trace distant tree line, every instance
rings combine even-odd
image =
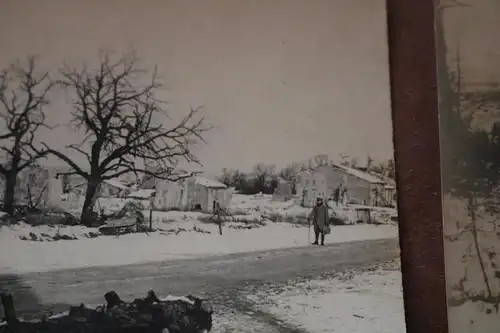
[[[237,191],[242,194],[255,194],[259,193],[268,194],[273,194],[278,185],[279,179],[275,172],[276,168],[274,165],[268,165],[260,163],[254,166],[252,171],[247,173],[241,172],[240,170],[228,169],[223,169],[222,174],[219,178],[220,181],[229,187],[233,187]]]
[[[280,169],[274,165],[260,163],[255,165],[250,172],[245,172],[235,169],[223,169],[221,174],[217,179],[228,186],[233,188],[240,193],[249,195],[261,193],[266,194],[273,194],[280,181],[290,184],[292,188],[292,194],[296,194],[296,186],[300,172],[314,169],[320,166],[329,165],[333,163],[329,160],[327,155],[320,154],[303,163],[292,163]],[[395,180],[395,169],[394,160],[391,159],[385,162],[376,163],[369,156],[367,165],[359,166],[357,161],[344,156],[340,164],[364,171],[373,174]]]

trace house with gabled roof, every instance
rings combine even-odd
[[[333,164],[320,166],[312,170],[305,171],[300,173],[297,180],[297,193],[300,204],[306,207],[312,207],[317,197],[321,197],[327,200],[331,200],[342,203],[347,203],[364,205],[369,206],[393,206],[393,200],[395,188],[379,177],[362,170],[338,164],[332,163]]]
[[[185,210],[196,210],[204,212],[214,212],[215,204],[217,202],[220,208],[225,209],[229,207],[232,197],[232,189],[228,188],[225,184],[215,180],[199,176],[193,176],[176,181],[158,180],[156,184],[154,203],[154,207],[159,210],[170,210],[174,209]]]

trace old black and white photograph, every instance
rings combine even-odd
[[[449,333],[472,333],[495,332],[500,329],[499,307],[500,303],[500,233],[499,229],[500,205],[499,197],[500,181],[500,50],[498,30],[498,22],[500,18],[500,2],[492,0],[442,0],[436,3],[436,43],[438,74],[442,180],[443,192],[443,221],[446,281],[447,287]]]
[[[386,2],[382,0],[175,0],[125,1],[1,0],[0,23],[0,314],[0,332],[160,332],[181,333],[222,332],[301,333],[339,332],[406,333],[398,234],[397,192],[391,114]],[[456,84],[458,64],[446,68]],[[474,204],[480,205],[481,193],[474,192]],[[446,52],[455,54],[454,45]]]

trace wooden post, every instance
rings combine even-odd
[[[4,311],[5,319],[9,325],[12,324],[19,322],[16,316],[13,298],[12,294],[6,291],[2,291],[0,294],[1,301]]]
[[[219,202],[215,202],[216,214],[218,219],[219,233],[222,237],[223,234],[222,227],[223,220],[222,222],[220,211],[220,206]]]
[[[152,215],[153,211],[151,206],[149,214],[149,228],[151,233],[153,231],[152,224],[152,217],[153,213]]]
[[[153,230],[152,224],[153,208],[154,197],[152,194],[149,201],[150,203],[149,220],[149,229],[151,233]]]

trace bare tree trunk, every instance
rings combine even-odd
[[[472,192],[468,197],[468,201],[470,217],[472,228],[471,232],[473,238],[474,246],[479,263],[481,272],[486,289],[488,298],[492,298],[492,292],[489,279],[486,270],[486,266],[480,249],[478,236],[476,211],[477,207],[477,200],[476,193]]]
[[[4,196],[3,201],[3,210],[8,214],[12,215],[14,212],[14,208],[13,208],[15,201],[15,193],[16,179],[16,175],[12,173],[6,175],[5,180]]]
[[[4,174],[5,178],[5,185],[3,203],[4,207],[3,208],[5,212],[11,215],[15,212],[13,207],[15,202],[15,189],[17,181],[18,171],[19,173],[18,167],[21,160],[21,153],[19,149],[19,144],[18,146],[17,142],[13,148],[14,154],[12,154],[12,159],[10,162],[10,168],[8,172]]]
[[[93,216],[93,210],[95,202],[96,196],[99,186],[99,184],[95,181],[88,181],[86,189],[86,193],[81,215],[81,223],[86,226],[90,226],[92,222]]]

